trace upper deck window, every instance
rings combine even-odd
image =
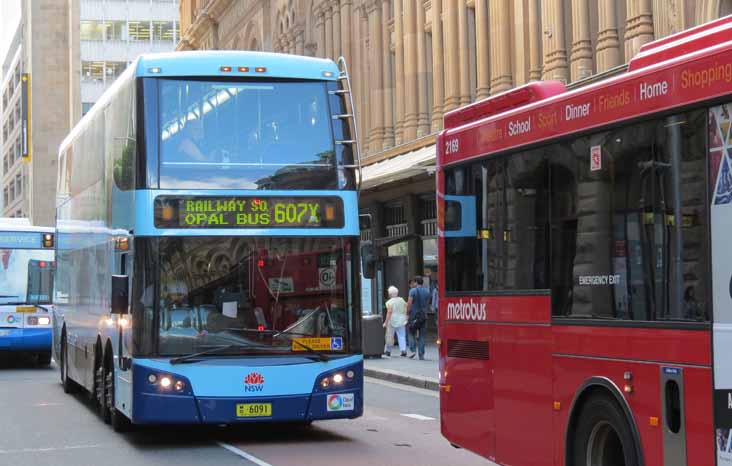
[[[337,185],[334,144],[325,82],[284,81],[266,82],[259,81],[233,82],[163,79],[160,83],[160,188],[185,189],[335,189]]]

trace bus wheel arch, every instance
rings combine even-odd
[[[69,352],[66,327],[64,323],[61,332],[61,336],[59,348],[59,360],[58,362],[61,382],[64,392],[68,394],[75,392],[78,388],[78,384],[69,377],[69,366],[68,368],[69,361],[68,356]]]
[[[597,442],[597,438],[612,438],[613,433],[624,444],[630,443],[630,463],[625,466],[645,466],[642,452],[640,435],[631,411],[619,388],[610,379],[603,377],[591,377],[577,391],[570,406],[569,415],[565,433],[565,466],[585,466],[587,462],[578,462],[575,457],[578,450],[583,450],[582,455],[586,454],[585,446],[577,444],[577,438],[583,439],[589,435],[591,442]],[[586,418],[590,416],[583,416],[583,412],[587,406],[600,407],[599,413],[593,412],[592,420]],[[588,423],[595,426],[589,430]],[[604,464],[600,461],[592,464]]]

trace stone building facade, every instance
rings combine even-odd
[[[599,76],[622,72],[624,64],[647,42],[732,12],[732,0],[311,0],[182,0],[180,4],[181,40],[177,49],[237,49],[270,51],[334,58],[343,56],[348,64],[354,93],[362,158],[365,166],[361,210],[372,215],[362,231],[363,239],[379,241],[385,246],[381,272],[373,290],[375,308],[380,308],[386,285],[396,284],[403,289],[406,275],[433,274],[436,269],[434,186],[435,134],[441,129],[444,112],[533,80],[556,79],[578,86]]]

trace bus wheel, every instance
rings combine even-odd
[[[37,357],[37,361],[38,365],[43,366],[49,366],[51,362],[52,357],[50,351],[48,352],[39,353]]]
[[[104,376],[105,372],[103,363],[96,368],[95,373],[95,388],[97,408],[101,418],[105,423],[109,423],[110,419],[108,407],[106,400],[106,394]]]
[[[105,400],[109,414],[110,423],[116,432],[124,432],[129,430],[131,426],[129,419],[122,413],[116,409],[115,400],[115,387],[114,372],[112,367],[109,367],[109,364],[105,364]]]
[[[607,397],[593,397],[584,404],[577,420],[573,451],[574,466],[638,466],[639,462],[632,432],[627,419],[617,403]]]
[[[68,373],[68,349],[65,335],[64,335],[61,342],[61,346],[59,366],[60,372],[61,382],[64,392],[68,394],[75,392],[78,387],[76,383],[69,378]]]

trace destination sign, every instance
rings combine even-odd
[[[337,197],[219,196],[160,196],[155,199],[155,227],[160,228],[343,228],[343,204],[341,199]]]
[[[6,231],[4,232],[0,232],[0,249],[40,249],[42,236],[40,233],[30,232],[10,232]]]

